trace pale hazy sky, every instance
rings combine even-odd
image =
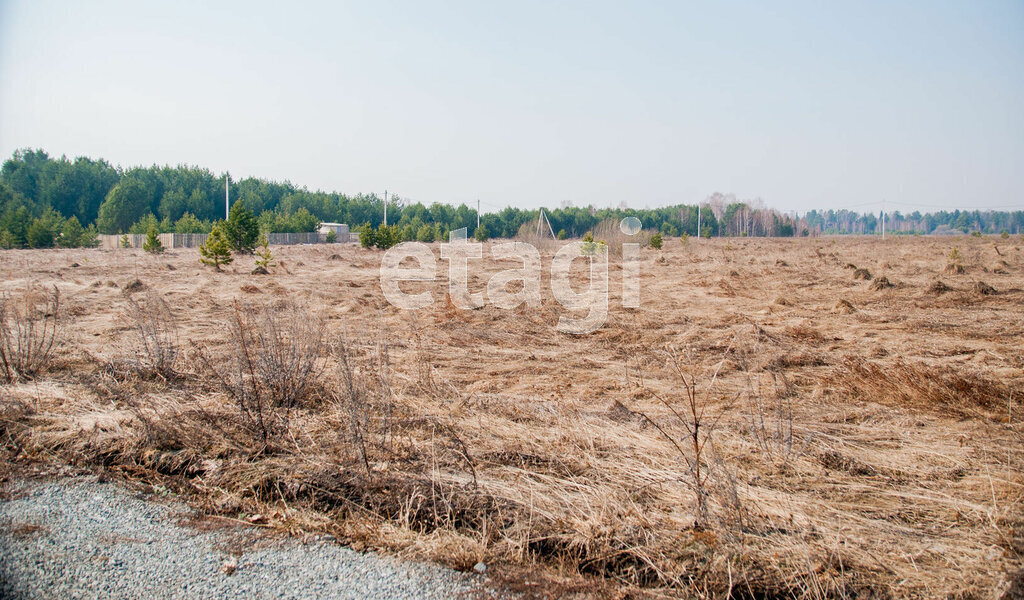
[[[967,2],[486,2],[190,2],[0,0],[0,153],[5,159],[18,147],[40,147],[55,155],[103,157],[118,165],[194,163],[235,177],[258,176],[347,193],[391,191],[424,202],[484,202],[484,207],[627,204],[636,207],[695,202],[716,191],[762,200],[782,210],[855,207],[863,212],[885,197],[892,208],[1024,207],[1024,1]]]

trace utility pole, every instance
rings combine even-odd
[[[386,228],[387,226],[387,198],[388,194],[387,190],[385,190],[384,199],[384,212],[383,223]]]
[[[885,201],[883,198],[882,205],[881,225],[882,231],[882,239],[885,240]]]
[[[698,213],[697,236],[697,240],[699,243],[701,236],[701,207],[699,203],[698,204]]]
[[[553,240],[557,240],[557,237],[554,232],[551,224],[549,219],[545,216],[544,215],[545,221],[548,226],[549,232],[551,235]]]
[[[226,173],[225,178],[225,220],[229,219],[229,177]]]
[[[478,198],[477,203],[477,229],[479,229],[480,225],[480,201]]]

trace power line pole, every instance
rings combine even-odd
[[[225,220],[229,219],[229,177],[227,173],[225,176]]]
[[[387,190],[385,190],[384,199],[384,212],[383,223],[386,228],[387,226],[387,198],[388,194]]]
[[[698,202],[698,213],[697,236],[697,241],[699,242],[701,235],[701,206]]]
[[[882,205],[881,225],[882,229],[882,239],[885,240],[885,201],[883,198]]]
[[[551,224],[545,213],[544,217],[545,221],[548,226],[549,232],[551,235],[553,240],[557,240],[557,237],[554,232]]]
[[[477,203],[478,204],[477,211],[477,229],[479,229],[480,225],[480,201],[478,198]]]

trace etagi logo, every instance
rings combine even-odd
[[[467,238],[467,228],[451,231],[449,243],[440,244],[440,257],[449,264],[449,295],[456,309],[474,309],[483,307],[487,301],[499,308],[511,310],[525,304],[533,309],[541,307],[541,253],[532,244],[516,241],[491,244],[491,256],[498,261],[518,261],[522,267],[498,272],[489,278],[486,287],[486,300],[483,292],[470,293],[468,287],[470,260],[480,260],[483,254],[483,244],[472,242]],[[574,318],[560,316],[556,329],[564,333],[580,335],[595,332],[606,323],[609,301],[608,248],[604,243],[573,241],[565,244],[556,251],[551,263],[550,284],[553,298],[571,312],[587,312],[586,317]],[[432,293],[428,291],[412,294],[405,293],[400,287],[400,282],[435,282],[437,268],[434,254],[426,243],[404,242],[387,250],[382,259],[380,270],[381,288],[388,302],[399,309],[416,310],[428,307],[435,301]],[[622,243],[622,306],[629,308],[639,308],[640,243]],[[590,276],[587,288],[580,293],[570,285],[570,269],[574,260],[588,260]],[[641,222],[636,217],[625,217],[618,226],[626,236],[634,236],[641,231]],[[521,282],[521,291],[508,292],[508,283]],[[414,259],[416,266],[401,266],[406,259]]]

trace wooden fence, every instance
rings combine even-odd
[[[268,245],[290,245],[326,243],[326,235],[315,232],[306,232],[302,233],[269,233],[268,238]],[[158,236],[163,247],[168,249],[177,248],[196,248],[205,243],[208,234],[191,234],[165,233]],[[106,249],[114,249],[122,247],[122,235],[98,235],[99,247]],[[146,234],[128,234],[127,239],[129,248],[142,248],[146,238]],[[336,242],[349,242],[349,234],[344,236],[338,235]]]

